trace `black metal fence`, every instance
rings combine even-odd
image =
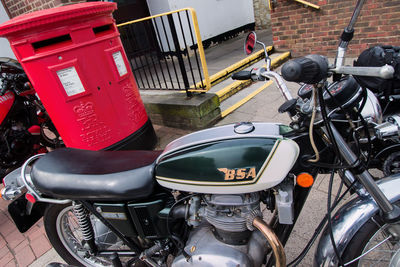
[[[210,81],[209,77],[195,11],[190,8],[189,8],[140,19],[118,25],[124,47],[139,88],[144,89],[171,90],[185,90],[189,96],[193,92],[204,92],[210,89]]]

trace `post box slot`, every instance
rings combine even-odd
[[[33,42],[32,45],[33,47],[36,52],[40,51],[43,49],[48,48],[50,47],[55,48],[55,46],[61,47],[62,46],[68,45],[72,43],[71,36],[68,34],[64,35],[63,35],[48,39],[42,40],[43,41]]]
[[[93,33],[94,31],[95,35],[98,35],[109,31],[112,30],[112,26],[114,25],[110,24],[106,24],[108,25],[104,25],[96,27],[93,28]]]

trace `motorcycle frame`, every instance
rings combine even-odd
[[[98,212],[94,206],[95,202],[91,201],[75,200],[58,200],[45,198],[41,197],[29,184],[26,178],[25,168],[33,161],[43,155],[36,155],[29,159],[20,170],[25,184],[28,188],[29,192],[34,195],[36,199],[42,203],[49,203],[46,205],[62,204],[66,204],[72,201],[80,203],[124,242],[132,251],[109,250],[105,251],[98,251],[94,246],[93,250],[95,255],[108,257],[116,253],[119,255],[129,255],[135,258],[139,256],[142,252],[139,245],[134,242],[130,237],[123,234],[122,230],[113,225]],[[283,245],[285,245],[293,229],[310,192],[311,187],[305,188],[295,185],[293,193],[294,213],[293,224],[280,224],[276,216],[273,217],[270,223],[271,228],[276,234]],[[310,149],[309,136],[308,132],[296,131],[287,133],[282,137],[290,139],[296,142],[304,153],[301,155],[312,155],[313,151]],[[299,157],[296,162],[290,173],[294,173],[309,172],[313,177],[317,177],[318,173],[322,169],[310,165],[306,167],[301,157]],[[157,192],[156,190],[152,195],[145,199],[141,199],[140,201],[122,201],[121,204],[146,202],[149,199],[153,199]],[[321,136],[316,133],[315,138],[316,143],[320,146],[325,145]],[[266,266],[272,266],[274,260],[271,258]],[[102,201],[102,203],[109,203],[106,201]],[[111,203],[116,203],[115,201]]]

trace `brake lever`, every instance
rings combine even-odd
[[[262,75],[262,73],[266,71],[266,69],[264,68],[254,68],[249,71],[240,71],[233,74],[232,77],[233,80],[243,80],[262,81],[269,80],[269,78]]]

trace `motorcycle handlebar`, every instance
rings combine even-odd
[[[325,57],[318,55],[308,55],[308,56],[291,60],[285,63],[282,68],[281,72],[284,79],[288,81],[301,82],[311,84],[317,83],[324,79],[328,76],[328,61]]]
[[[233,80],[249,80],[251,79],[251,75],[252,75],[251,71],[240,71],[238,72],[233,74],[232,77]]]
[[[387,65],[380,67],[359,67],[343,66],[336,68],[328,67],[328,60],[324,57],[320,55],[308,55],[308,56],[288,61],[283,66],[281,71],[284,79],[288,81],[301,82],[311,84],[317,83],[322,80],[328,77],[329,73],[345,74],[362,76],[377,77],[385,79],[389,79],[393,78],[394,72],[394,67]]]

